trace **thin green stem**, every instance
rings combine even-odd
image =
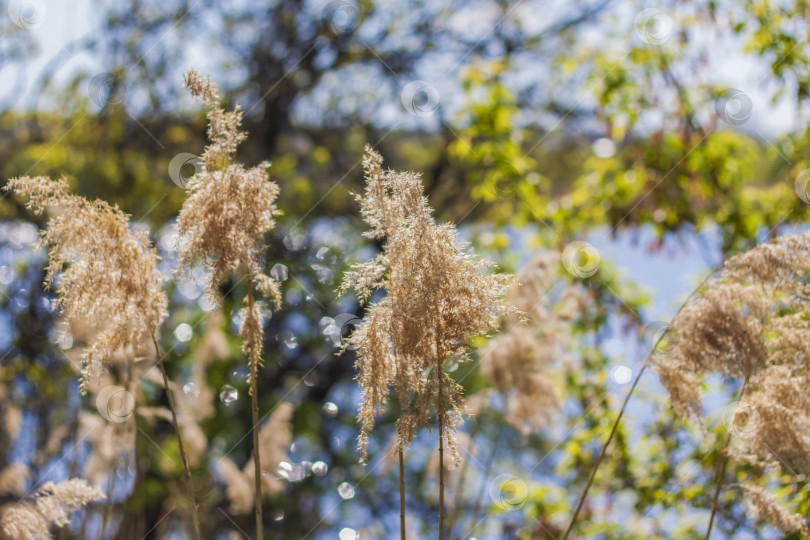
[[[573,529],[588,493],[599,467],[614,436],[632,395],[642,375],[649,365],[654,353],[657,349],[660,342],[666,335],[671,327],[669,325],[661,334],[651,348],[625,399],[617,417],[613,424],[609,435],[606,441],[602,447],[599,455],[590,474],[584,490],[579,500],[568,527],[561,540],[567,540]],[[698,285],[687,298],[677,311],[672,319],[673,323],[692,297],[704,286],[712,276],[722,269],[723,264],[710,272]]]
[[[468,449],[471,458],[463,460],[454,491],[453,490],[455,500],[452,511],[447,521],[447,530],[452,538],[454,528],[458,519],[461,509],[461,505],[466,478],[469,468],[470,459],[472,459],[473,445],[481,424],[480,419],[480,415],[476,416],[469,436],[470,446]]]
[[[179,426],[172,392],[169,383],[163,360],[163,355],[156,340],[154,334],[151,335],[158,359],[158,363],[162,376],[174,427],[178,442],[179,450],[185,473],[188,497],[191,504],[191,511],[195,535],[195,539],[200,540],[202,538],[196,500],[194,494],[191,474]]]
[[[568,538],[576,522],[578,516],[584,503],[587,494],[593,482],[599,466],[604,458],[608,447],[614,436],[629,401],[641,377],[648,366],[650,356],[648,356],[647,361],[643,364],[636,377],[630,390],[627,395],[617,418],[614,422],[611,431],[607,440],[602,447],[601,451],[591,472],[582,495],[580,498],[572,519],[563,537],[563,540]]]
[[[732,418],[732,425],[728,432],[719,460],[716,475],[716,487],[713,499],[709,524],[705,538],[709,540],[718,506],[719,495],[723,484],[723,480],[725,473],[727,462],[726,450],[729,446],[733,431],[733,426],[734,418]],[[739,400],[742,401],[748,385],[750,375],[746,375],[742,388],[740,392]]]

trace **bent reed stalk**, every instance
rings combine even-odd
[[[731,440],[733,429],[729,429],[726,439],[719,458],[716,476],[716,487],[713,499],[710,518],[705,539],[709,540],[713,525],[717,509],[719,497],[722,487],[728,458],[726,452]],[[740,392],[739,401],[743,400],[750,378],[750,374],[747,374]]]
[[[723,268],[722,264],[710,272],[689,295],[679,308],[669,324],[655,342],[640,369],[629,391],[626,396],[618,415],[612,426],[611,430],[607,439],[603,446],[586,483],[570,522],[561,540],[567,540],[573,529],[593,481],[600,465],[603,460],[607,450],[614,437],[627,406],[643,374],[649,366],[654,354],[662,340],[663,340],[672,328],[672,324],[688,303],[703,286],[718,272]]]
[[[444,497],[445,488],[444,477],[444,413],[441,409],[443,401],[443,385],[441,379],[443,375],[441,358],[437,362],[438,376],[439,380],[438,385],[438,393],[437,408],[439,439],[439,540],[444,540],[444,522],[445,518]]]
[[[163,360],[163,354],[153,333],[151,336],[155,349],[157,357],[157,361],[163,380],[174,428],[178,442],[179,451],[184,468],[187,491],[191,508],[192,517],[196,540],[202,540],[200,525],[196,500],[194,493],[192,478],[188,461],[185,451],[177,416],[174,400]]]
[[[395,389],[397,409],[397,433],[398,437],[397,448],[399,467],[399,486],[400,508],[400,534],[401,540],[406,540],[405,513],[405,494],[404,471],[404,453],[402,439],[402,428],[401,423],[402,413],[401,398],[399,388]]]

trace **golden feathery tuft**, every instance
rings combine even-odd
[[[101,490],[80,479],[70,479],[58,483],[48,482],[28,499],[20,501],[3,509],[0,521],[0,529],[13,540],[41,540],[53,538],[49,531],[52,526],[63,527],[70,523],[70,512],[79,509],[91,502],[104,499],[105,495]]]
[[[210,109],[207,115],[209,123],[208,136],[210,143],[205,149],[202,168],[186,184],[188,196],[182,207],[177,221],[180,268],[189,268],[196,261],[200,261],[212,272],[208,287],[209,295],[218,301],[217,289],[232,275],[246,280],[278,309],[282,303],[279,284],[263,272],[264,263],[262,255],[265,248],[265,234],[275,227],[275,219],[280,213],[275,204],[279,189],[268,177],[268,162],[249,168],[234,162],[237,147],[247,136],[241,129],[242,112],[237,108],[232,111],[225,111],[219,102],[219,90],[213,82],[192,70],[186,73],[185,86]],[[259,305],[254,303],[246,308],[240,329],[244,351],[252,367],[261,365],[263,330]]]
[[[558,302],[564,308],[556,311],[548,293],[553,284],[556,269],[559,265],[559,254],[552,252],[543,252],[533,257],[518,272],[507,293],[506,304],[514,309],[504,317],[504,331],[488,341],[480,351],[481,371],[500,393],[505,404],[506,421],[526,435],[548,425],[560,405],[559,387],[561,382],[555,380],[549,369],[561,355],[571,332],[572,312],[565,308],[579,296],[572,287],[565,288]]]
[[[725,379],[743,380],[745,390],[727,423],[733,438],[727,454],[743,463],[756,465],[754,471],[783,466],[792,474],[797,470],[809,473],[806,457],[810,449],[810,395],[806,392],[810,376],[810,322],[807,317],[810,307],[810,232],[777,238],[729,259],[716,279],[708,283],[693,302],[683,308],[673,322],[677,346],[673,351],[655,354],[653,360],[662,382],[669,392],[674,410],[681,416],[700,421],[702,414],[702,381],[708,374],[719,374]],[[799,529],[799,520],[777,504],[775,498],[762,488],[745,485],[744,490],[753,508],[758,509],[761,518],[784,530]]]
[[[357,197],[364,220],[371,227],[364,236],[384,240],[382,252],[369,261],[356,265],[345,276],[340,292],[354,289],[362,302],[367,302],[376,289],[385,290],[385,297],[369,306],[363,323],[348,341],[357,351],[356,367],[363,398],[358,418],[362,425],[359,445],[364,458],[369,435],[374,425],[375,416],[384,406],[390,386],[394,385],[402,392],[419,394],[415,405],[399,419],[403,445],[411,441],[417,428],[429,420],[432,407],[447,419],[445,434],[451,449],[456,456],[452,435],[464,412],[461,388],[448,376],[436,367],[452,356],[463,362],[468,357],[471,337],[494,330],[503,311],[501,302],[509,276],[489,272],[490,263],[473,258],[466,245],[458,242],[455,228],[448,224],[437,224],[423,191],[419,174],[382,170],[382,157],[367,146],[363,163],[366,180],[366,191]]]
[[[91,202],[71,192],[65,179],[54,180],[44,177],[23,177],[10,180],[7,188],[28,198],[28,207],[39,214],[48,209],[55,210],[42,236],[42,243],[48,247],[49,258],[45,286],[55,282],[59,305],[68,321],[89,325],[97,330],[82,357],[83,364],[81,390],[86,391],[88,379],[102,364],[111,362],[117,350],[130,346],[137,353],[144,353],[167,315],[167,297],[162,288],[165,279],[157,270],[158,257],[145,232],[132,230],[127,216],[119,209],[99,200]]]

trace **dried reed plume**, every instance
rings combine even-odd
[[[52,538],[50,527],[62,527],[70,523],[70,513],[83,507],[88,503],[105,498],[104,492],[80,479],[70,479],[59,483],[48,482],[30,497],[0,510],[0,529],[12,540],[42,540]]]
[[[807,472],[806,456],[810,450],[810,397],[807,392],[807,382],[810,375],[810,326],[806,315],[810,306],[810,286],[806,282],[810,269],[810,232],[797,235],[785,236],[728,259],[721,274],[704,289],[693,303],[684,307],[674,321],[679,344],[671,354],[654,357],[655,365],[679,415],[700,421],[702,414],[702,380],[709,374],[720,374],[727,380],[742,380],[742,389],[728,427],[729,432],[718,473],[717,486],[709,528],[710,533],[727,458],[732,456],[746,463],[758,463],[764,467],[784,465],[786,470]],[[762,487],[743,485],[750,504],[757,509],[761,518],[788,532],[806,525],[806,519],[786,518],[788,511],[778,508],[775,498],[764,493]]]
[[[395,388],[398,414],[398,450],[401,457],[403,449],[413,438],[418,427],[427,423],[434,407],[438,418],[440,466],[440,539],[444,534],[444,445],[446,441],[454,458],[459,456],[452,437],[464,411],[460,386],[442,370],[443,363],[452,356],[462,362],[468,358],[471,338],[494,329],[503,311],[500,301],[505,292],[508,276],[486,272],[490,264],[473,258],[465,245],[458,242],[455,228],[448,224],[436,225],[418,174],[382,170],[382,157],[367,146],[363,163],[366,180],[365,193],[357,196],[364,220],[371,228],[364,236],[384,241],[382,252],[368,262],[356,265],[345,277],[340,293],[354,287],[361,302],[367,302],[375,290],[383,289],[387,296],[368,307],[363,325],[352,335],[350,343],[358,349],[356,365],[362,396],[359,418],[362,425],[359,445],[365,459],[369,435],[374,425],[375,415],[383,409],[391,386]],[[403,464],[400,458],[401,534],[404,539],[404,503]],[[412,406],[406,400],[412,392],[418,397]]]
[[[102,364],[109,363],[119,349],[131,347],[136,355],[145,356],[146,348],[166,317],[167,299],[162,287],[164,279],[157,271],[157,253],[151,246],[146,232],[130,230],[127,214],[99,199],[93,202],[71,193],[65,179],[54,180],[44,177],[20,177],[9,181],[7,188],[29,199],[27,206],[39,215],[46,209],[53,209],[53,214],[42,236],[42,243],[50,249],[45,284],[47,289],[59,274],[57,290],[58,303],[69,322],[81,322],[97,329],[82,356],[83,364],[80,388],[85,391],[90,376],[97,373]]]
[[[191,70],[185,75],[185,85],[195,97],[210,108],[207,114],[209,144],[204,151],[202,168],[186,184],[188,196],[178,216],[180,268],[189,267],[198,259],[212,271],[208,291],[213,298],[218,298],[217,288],[232,276],[247,281],[246,306],[240,328],[243,351],[248,358],[250,369],[249,383],[252,400],[254,454],[259,446],[257,382],[258,370],[262,363],[263,327],[259,304],[254,300],[254,287],[279,310],[281,303],[279,284],[263,272],[264,237],[275,225],[275,217],[280,213],[274,204],[280,188],[268,178],[268,162],[249,169],[235,162],[237,146],[247,137],[241,129],[242,113],[239,108],[226,112],[221,105],[218,88],[212,81]],[[256,514],[257,534],[259,539],[263,538],[260,459],[255,459]]]
[[[199,522],[191,484],[191,476],[162,357],[155,338],[166,315],[167,297],[162,288],[165,279],[157,270],[158,257],[145,232],[131,230],[127,214],[99,199],[93,202],[71,193],[65,179],[56,181],[43,177],[22,177],[9,181],[8,189],[28,197],[28,207],[38,214],[49,208],[54,214],[42,236],[42,242],[50,249],[45,284],[47,288],[59,274],[57,292],[59,305],[69,323],[83,324],[97,329],[82,357],[83,364],[80,388],[86,393],[92,374],[97,383],[101,377],[98,367],[104,363],[112,364],[117,355],[125,354],[130,361],[145,355],[145,346],[153,343],[164,382],[184,466],[196,537],[200,538]]]
[[[263,272],[264,236],[275,227],[275,217],[280,214],[274,204],[280,188],[268,178],[266,162],[248,169],[234,161],[237,145],[247,137],[240,129],[242,113],[238,108],[227,112],[220,106],[217,86],[192,70],[187,73],[185,84],[194,96],[211,108],[207,115],[209,123],[208,135],[210,143],[203,153],[204,167],[188,181],[186,187],[188,196],[182,207],[178,220],[180,266],[190,268],[194,261],[200,260],[212,271],[209,292],[218,299],[217,288],[232,275],[254,281],[257,289],[280,309],[281,299],[278,283]],[[260,363],[260,358],[251,352],[251,363]],[[253,336],[249,339],[243,334],[250,347],[254,347]],[[260,340],[256,352],[261,353]]]
[[[77,439],[88,442],[91,450],[84,463],[82,475],[95,484],[102,485],[110,475],[114,474],[122,455],[129,455],[135,447],[136,429],[135,422],[107,422],[99,415],[80,410],[78,417],[78,426]]]
[[[24,496],[26,484],[30,476],[31,472],[27,465],[22,462],[17,461],[11,463],[4,469],[0,470],[0,495],[9,495],[19,497]]]
[[[744,485],[738,485],[746,495],[746,505],[756,519],[762,520],[783,531],[800,531],[805,536],[809,534],[806,517],[799,514],[792,514],[784,509],[773,494],[760,486]]]
[[[548,424],[559,407],[558,382],[554,380],[550,370],[562,353],[571,329],[571,322],[577,296],[570,287],[564,290],[557,305],[553,304],[549,291],[560,263],[558,253],[544,252],[535,256],[520,269],[507,292],[506,304],[514,309],[503,318],[504,331],[489,340],[480,352],[482,372],[503,396],[507,421],[524,434],[532,433]]]

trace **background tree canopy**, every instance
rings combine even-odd
[[[144,0],[63,3],[37,0],[0,1],[0,178],[25,175],[63,176],[76,193],[116,204],[154,240],[167,276],[176,268],[174,223],[206,143],[206,113],[182,90],[183,73],[192,67],[219,82],[226,106],[240,105],[249,137],[239,151],[239,160],[253,167],[267,158],[283,215],[268,241],[267,272],[282,282],[283,308],[268,312],[259,409],[269,414],[282,402],[292,403],[290,446],[276,473],[280,487],[265,503],[265,535],[274,538],[393,538],[399,530],[398,471],[386,458],[396,428],[394,411],[385,411],[369,444],[369,463],[358,464],[354,351],[337,352],[365,312],[352,296],[335,293],[350,264],[371,259],[381,245],[366,238],[354,194],[363,190],[363,145],[371,144],[393,169],[418,171],[437,219],[458,223],[461,237],[507,272],[515,272],[537,253],[560,253],[544,296],[551,313],[562,311],[569,288],[579,299],[568,341],[551,354],[561,408],[542,428],[525,430],[511,422],[506,391],[482,370],[478,355],[451,371],[477,412],[460,429],[468,437],[460,467],[447,473],[450,538],[561,538],[629,386],[662,329],[701,279],[729,256],[798,228],[808,221],[810,161],[806,112],[810,91],[809,7],[805,1],[467,1],[275,0],[271,2]],[[46,253],[34,245],[46,219],[25,209],[25,200],[5,192],[0,204],[0,414],[0,471],[20,461],[28,468],[23,494],[47,481],[85,475],[101,441],[86,437],[86,412],[96,413],[95,396],[80,396],[74,366],[82,332],[64,325],[42,286]],[[675,415],[655,373],[645,373],[598,472],[573,535],[584,538],[704,538],[713,496],[715,474],[727,430],[723,412],[738,387],[719,378],[705,382],[710,423],[704,432]],[[250,406],[238,330],[244,283],[222,285],[222,307],[204,301],[202,276],[183,272],[169,282],[170,316],[160,337],[170,375],[198,413],[204,448],[192,470],[207,538],[251,537],[252,516],[235,510],[220,463],[224,455],[241,469],[250,458]],[[105,468],[93,465],[107,495],[58,532],[61,538],[163,538],[188,533],[182,469],[170,419],[138,413],[167,405],[161,382],[146,380],[137,399],[135,450]],[[435,434],[419,433],[407,461],[409,529],[414,537],[433,536],[437,523]],[[730,489],[720,495],[716,538],[780,538],[782,534],[753,515]],[[796,513],[810,515],[810,488],[800,474],[779,489]],[[729,469],[726,483],[736,482],[756,466]],[[17,498],[0,480],[0,504]],[[203,357],[207,370],[194,371]]]

